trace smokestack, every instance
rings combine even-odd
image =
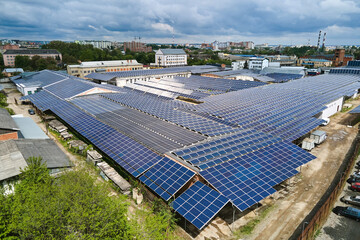
[[[321,31],[320,29],[318,39],[317,49],[321,48],[320,47]]]
[[[325,46],[326,34],[326,32],[324,32],[323,41],[322,47],[324,51]]]

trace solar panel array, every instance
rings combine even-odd
[[[37,73],[24,78],[24,79],[15,80],[13,81],[17,84],[24,84],[25,86],[34,85],[42,87],[68,78],[69,76],[65,74],[58,72],[46,70],[44,70]]]
[[[353,61],[348,61],[348,62],[347,66],[354,67],[360,67],[360,60],[355,60]]]
[[[304,76],[300,74],[296,74],[278,73],[269,73],[264,76],[270,77],[272,82],[278,83],[289,82],[287,81],[298,79],[303,77]]]
[[[198,181],[194,184],[177,198],[175,200],[172,205],[175,210],[200,230],[226,205],[229,201],[228,199],[216,191]]]
[[[349,113],[353,114],[360,113],[360,106],[359,106],[355,108],[350,111]]]
[[[330,74],[360,74],[360,69],[358,68],[354,68],[349,67],[345,68],[338,68],[330,69]]]
[[[48,91],[53,93],[57,96],[63,99],[69,98],[81,93],[82,93],[93,88],[93,86],[85,83],[86,82],[79,81],[69,78],[70,79],[63,80],[46,87],[43,88],[47,90]],[[70,86],[72,87],[67,87]]]
[[[140,180],[144,183],[161,197],[167,201],[185,185],[196,173],[190,170],[176,162],[165,158],[156,164],[140,177]]]
[[[51,111],[65,121],[79,133],[90,141],[101,150],[113,159],[131,174],[135,177],[137,177],[145,171],[163,158],[132,139],[120,133],[113,128],[103,123],[69,103],[65,101],[57,99],[50,107]],[[37,106],[36,99],[32,102]]]
[[[163,120],[168,121],[195,131],[208,136],[214,136],[218,135],[227,134],[236,131],[236,129],[226,125],[201,117],[197,115],[177,110],[176,108],[191,105],[180,101],[163,101],[149,95],[145,96],[135,92],[132,92],[128,94],[102,94],[102,96],[131,108],[133,108],[157,117]]]
[[[201,104],[192,104],[138,89],[121,88],[115,93],[102,94],[74,98],[68,101],[60,100],[83,90],[79,83],[79,90],[64,89],[60,81],[58,87],[47,87],[44,91],[27,97],[42,110],[51,110],[131,174],[138,178],[165,200],[180,194],[174,201],[174,209],[201,230],[229,200],[242,212],[246,209],[275,192],[274,186],[297,173],[296,168],[316,158],[290,142],[304,135],[320,124],[322,120],[313,117],[325,109],[325,105],[345,95],[352,96],[360,87],[360,77],[355,75],[330,75],[305,78],[286,83],[258,86],[254,83],[249,83],[236,80],[210,80],[204,77],[180,78],[150,81],[146,84],[136,84],[165,92],[168,85],[169,93],[184,94],[188,90],[202,94]],[[194,176],[194,172],[180,164],[181,161],[199,173],[214,189],[197,182],[182,194],[181,190]],[[172,154],[178,162],[159,155],[149,149],[162,153]]]
[[[213,186],[226,197],[231,200],[234,205],[241,211],[245,210],[276,191],[272,187],[291,177],[297,173],[296,168],[316,158],[304,150],[295,145],[283,142],[280,142],[275,144],[241,156],[232,160],[200,172],[201,175]]]

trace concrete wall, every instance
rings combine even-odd
[[[333,115],[339,111],[341,111],[343,104],[343,97],[340,98],[326,105],[327,109],[324,110],[319,118],[328,118]]]

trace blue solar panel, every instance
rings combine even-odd
[[[52,106],[50,109],[57,115],[65,121],[78,132],[90,141],[101,150],[113,159],[136,178],[163,158],[130,138],[120,133],[114,129],[90,116],[71,104],[65,101],[59,100],[57,105]]]
[[[198,181],[177,198],[174,200],[173,205],[174,210],[176,211],[200,230],[226,205],[229,200],[225,197],[219,193],[209,187]]]
[[[93,88],[95,87],[85,82],[76,80],[70,78],[45,87],[44,89],[63,99],[72,97],[76,95],[84,92]]]
[[[297,173],[294,169],[316,158],[296,145],[281,142],[259,150],[242,156],[235,159],[205,170],[199,173],[220,192],[226,197],[230,199],[237,208],[241,211],[245,210],[276,191],[272,187],[278,184]]]
[[[167,201],[196,174],[194,172],[179,164],[174,161],[167,158],[164,158],[142,175],[139,179],[143,182],[160,196]]]

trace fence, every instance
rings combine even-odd
[[[353,143],[346,156],[343,163],[340,167],[332,183],[322,198],[317,205],[304,221],[300,224],[295,232],[291,238],[291,239],[304,240],[313,239],[315,235],[317,230],[321,228],[327,219],[333,207],[333,206],[339,195],[341,193],[355,161],[358,155],[360,149],[359,132],[357,136],[354,140]],[[294,239],[294,235],[299,236]]]

